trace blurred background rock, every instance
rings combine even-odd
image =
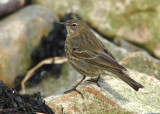
[[[26,3],[26,0],[0,0],[0,16],[3,16],[13,12],[23,7],[24,5],[30,3],[27,1]]]
[[[84,88],[89,86],[91,90],[98,90],[94,93],[80,87],[84,94],[95,96],[92,98],[88,97],[87,102],[101,103],[101,106],[96,107],[91,104],[86,104],[85,106],[97,109],[103,113],[108,111],[122,113],[139,113],[160,112],[160,96],[159,98],[160,90],[160,86],[159,82],[160,76],[160,28],[159,24],[160,18],[160,0],[84,0],[28,0],[0,0],[0,14],[1,18],[0,25],[0,80],[11,87],[15,87],[14,81],[17,76],[26,73],[26,72],[40,61],[51,56],[65,56],[63,48],[66,33],[64,28],[53,23],[62,20],[60,21],[65,21],[70,18],[66,18],[66,14],[73,14],[77,15],[91,27],[96,35],[103,41],[105,45],[120,63],[128,68],[129,68],[129,75],[139,82],[143,84],[145,88],[136,93],[123,83],[119,82],[115,82],[113,85],[109,82],[114,82],[113,77],[109,78],[106,77],[101,80],[99,84],[103,86],[102,90],[95,86],[85,83]],[[55,93],[61,93],[70,88],[82,77],[72,69],[68,63],[66,63],[60,66],[52,65],[48,66],[53,68],[55,72],[47,73],[51,76],[45,76],[42,74],[46,74],[46,70],[42,69],[37,76],[46,77],[32,88],[27,88],[27,93],[33,93],[39,90],[45,98],[50,95],[54,95],[46,99],[50,107],[53,107],[53,110],[59,112],[64,107],[64,112],[80,112],[84,107],[81,106],[82,98],[73,99],[78,94],[70,93],[67,97],[67,95],[54,96]],[[38,61],[34,65],[30,61],[35,61],[37,56]],[[53,53],[46,56],[41,51],[48,53]],[[33,53],[33,50],[39,50],[36,53],[36,57]],[[74,105],[71,109],[69,104],[65,106],[67,104],[73,103]],[[88,113],[92,111],[87,108],[85,112]],[[106,83],[108,79],[109,85],[104,86]],[[48,45],[53,45],[51,49]],[[33,79],[34,82],[39,77]],[[41,45],[45,43],[46,47]],[[64,100],[57,100],[57,98],[62,99]],[[69,101],[77,101],[75,102],[67,102]],[[49,38],[49,40],[43,40]],[[51,41],[53,37],[54,41]],[[97,93],[100,96],[96,96]],[[108,101],[105,99],[111,99]],[[107,106],[106,103],[110,103]],[[58,70],[60,67],[61,71]],[[115,107],[114,103],[117,104]],[[53,43],[48,44],[49,42]]]

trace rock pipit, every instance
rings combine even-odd
[[[71,90],[64,92],[67,93],[72,91],[76,91],[81,94],[76,88],[86,77],[86,76],[93,77],[97,76],[99,77],[95,80],[90,80],[97,83],[97,85],[99,85],[98,82],[100,75],[104,74],[104,71],[107,71],[112,73],[119,77],[122,80],[131,86],[134,90],[138,91],[139,88],[143,88],[143,85],[140,84],[131,78],[122,71],[126,71],[127,69],[119,64],[113,56],[106,48],[103,44],[92,32],[87,24],[86,24],[82,21],[74,19],[64,22],[60,22],[60,24],[64,25],[66,27],[67,31],[67,36],[66,40],[65,45],[66,54],[70,63],[73,67],[76,70],[83,75],[83,77],[81,81],[75,86]]]

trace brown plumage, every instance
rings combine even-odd
[[[65,48],[68,59],[71,64],[77,71],[83,75],[83,79],[72,89],[66,92],[69,92],[75,90],[80,93],[76,88],[85,78],[87,76],[91,77],[100,76],[102,74],[104,74],[104,71],[108,71],[114,74],[131,86],[134,90],[138,91],[139,88],[143,88],[143,85],[140,84],[132,79],[122,71],[126,71],[127,69],[119,64],[113,56],[105,47],[101,41],[93,34],[88,25],[83,22],[79,20],[71,19],[73,20],[69,20],[66,22],[61,24],[65,25],[68,33],[67,36],[65,44]],[[99,77],[98,77],[96,81],[97,83],[99,78]]]

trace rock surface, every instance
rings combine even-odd
[[[148,75],[153,76],[158,79],[160,80],[160,61],[157,60],[149,56],[147,56],[141,53],[137,52],[133,53],[125,58],[121,61],[123,66],[127,67],[128,68],[133,69],[140,72],[145,73]]]
[[[94,27],[101,33],[112,38],[122,38],[140,45],[145,48],[156,56],[160,58],[159,49],[160,51],[160,38],[159,31],[160,27],[157,23],[160,19],[160,1],[158,0],[140,0],[142,1],[136,0],[120,0],[116,1],[110,0],[112,1],[106,0],[86,0],[88,1],[81,0],[77,1],[69,0],[61,0],[61,2],[60,2],[56,0],[33,0],[34,3],[42,5],[50,9],[57,14],[62,17],[67,13],[71,13],[70,12],[78,14],[81,18],[90,24]]]
[[[152,77],[145,74],[134,71],[135,70],[128,69],[128,70],[127,74],[134,79],[140,83],[144,85],[144,88],[139,90],[138,92],[133,90],[133,89],[124,82],[112,75],[102,76],[99,82],[99,83],[101,87],[100,89],[96,84],[88,83],[84,82],[81,86],[78,87],[78,90],[82,92],[84,99],[83,99],[81,95],[76,92],[72,92],[67,94],[63,94],[55,95],[45,98],[46,102],[50,108],[52,108],[55,113],[60,113],[62,110],[62,106],[63,108],[63,113],[70,113],[68,114],[77,113],[108,113],[118,114],[135,113],[147,113],[151,112],[153,113],[160,112],[160,96],[159,98],[160,90],[160,81]],[[67,86],[65,90],[69,89]],[[73,75],[70,72],[69,75]],[[78,82],[73,82],[75,83],[79,82],[77,81]]]
[[[0,74],[0,80],[4,80],[2,81],[9,86],[12,86],[13,82],[13,81],[18,74],[21,74],[25,72],[29,66],[30,60],[30,55],[32,51],[39,43],[41,39],[41,37],[47,35],[53,27],[53,21],[57,21],[57,17],[49,10],[48,9],[41,6],[35,5],[31,5],[6,18],[3,19],[0,23]]]
[[[0,16],[13,12],[19,9],[25,4],[25,0],[1,0],[0,3]]]

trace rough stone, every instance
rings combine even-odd
[[[32,5],[27,7],[8,17],[3,19],[0,23],[0,74],[0,80],[4,80],[2,81],[9,86],[12,86],[13,82],[13,81],[18,74],[21,74],[25,72],[29,66],[30,60],[30,55],[32,51],[40,42],[41,37],[47,35],[53,27],[53,21],[57,21],[57,17],[49,10],[48,9],[41,6],[36,5]]]
[[[149,56],[147,56],[141,53],[137,52],[136,52],[134,53],[133,53],[122,60],[121,63],[122,65],[128,68],[133,69],[140,72],[145,73],[148,75],[153,76],[158,79],[160,80],[160,61],[157,60]]]
[[[48,97],[45,99],[48,106],[56,113],[60,113],[63,107],[63,113],[70,113],[68,114],[75,113],[111,113],[115,114],[116,113],[120,114],[133,113],[153,113],[160,112],[160,96],[159,98],[160,90],[160,81],[152,77],[142,73],[129,69],[128,68],[128,72],[126,72],[128,75],[140,83],[144,85],[144,88],[139,90],[140,91],[135,91],[123,81],[117,78],[112,75],[102,76],[99,82],[99,83],[101,87],[100,89],[96,84],[92,83],[89,83],[84,81],[78,88],[79,91],[83,93],[84,100],[81,95],[76,92],[72,92],[67,94],[61,94],[55,95]],[[66,87],[66,91],[70,88]],[[77,83],[79,81],[77,81],[73,83]]]
[[[25,4],[25,0],[0,0],[0,16],[5,15],[9,13],[13,12],[19,9]]]

